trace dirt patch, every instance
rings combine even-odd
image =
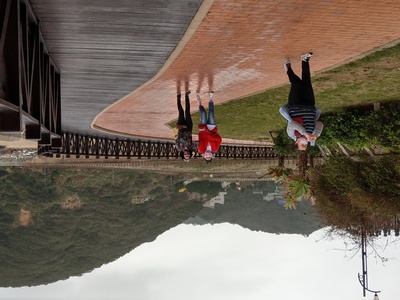
[[[33,222],[32,215],[30,211],[26,210],[23,208],[21,208],[20,213],[18,220],[19,225],[25,227],[27,227],[33,224]]]
[[[71,196],[66,199],[62,201],[61,206],[62,209],[67,209],[76,210],[81,208],[82,206],[82,202],[78,197],[74,195],[75,196]]]

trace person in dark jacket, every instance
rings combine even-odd
[[[311,77],[310,73],[309,60],[313,55],[312,51],[302,55],[302,76],[301,80],[292,70],[290,60],[286,59],[284,66],[290,82],[291,86],[287,105],[280,108],[279,111],[284,118],[288,121],[287,130],[288,137],[292,138],[300,151],[306,150],[309,142],[314,147],[316,139],[320,136],[324,125],[318,120],[321,113],[321,109],[315,107],[315,99],[311,82]]]
[[[208,109],[209,107],[208,117],[205,109],[201,102],[200,96],[197,94],[197,100],[199,104],[200,118],[200,122],[198,126],[198,150],[206,162],[209,162],[213,159],[221,144],[222,140],[218,132],[218,128],[215,121],[214,115],[214,111],[213,92],[209,93],[209,100]]]
[[[177,94],[177,95],[178,119],[175,129],[175,136],[176,148],[179,152],[179,156],[187,163],[197,150],[196,143],[193,142],[192,138],[192,134],[193,124],[190,111],[190,102],[189,97],[190,91],[185,92],[185,112],[181,103],[181,94]]]

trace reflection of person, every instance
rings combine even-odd
[[[200,116],[200,122],[198,126],[198,150],[206,162],[210,162],[214,157],[214,153],[217,152],[221,144],[222,140],[219,134],[217,133],[218,131],[214,116],[214,103],[212,99],[213,95],[212,91],[209,95],[209,100],[208,109],[209,107],[208,117],[205,109],[201,102],[199,95],[197,95],[197,100],[199,104]]]
[[[286,106],[282,106],[279,111],[284,118],[288,121],[287,130],[286,130],[289,137],[293,139],[299,150],[305,151],[310,141],[310,145],[314,146],[316,140],[321,134],[323,127],[323,123],[318,120],[321,113],[321,109],[315,107],[315,100],[311,80],[309,60],[313,53],[309,52],[302,56],[302,80],[292,71],[290,60],[286,60],[284,65],[291,84],[291,88],[288,98],[288,102]]]
[[[181,102],[181,94],[177,94],[177,105],[179,114],[178,119],[176,126],[177,132],[175,132],[176,147],[179,152],[179,156],[186,161],[190,159],[196,151],[196,146],[194,142],[193,144],[192,138],[192,134],[193,124],[190,112],[190,104],[189,97],[190,91],[185,93],[185,112],[183,109]]]

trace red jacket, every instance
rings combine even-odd
[[[295,121],[297,122],[302,125],[303,125],[303,117],[299,116],[301,117],[295,117],[291,119]],[[295,136],[297,137],[301,137],[302,135],[299,131],[295,130],[294,133]]]
[[[210,144],[212,151],[213,152],[217,152],[221,144],[222,140],[222,139],[218,133],[217,134],[218,128],[216,127],[211,131],[208,129],[206,124],[199,124],[198,127],[198,150],[201,154],[205,153],[208,143]]]

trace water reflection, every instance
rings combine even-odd
[[[266,180],[234,182],[195,180],[193,174],[167,174],[125,170],[40,169],[4,168],[0,170],[1,179],[1,256],[0,281],[2,287],[21,287],[16,289],[0,288],[0,297],[7,299],[161,299],[270,299],[329,299],[344,298],[363,299],[357,276],[362,264],[357,246],[343,236],[328,239],[327,228],[322,229],[315,207],[304,201],[299,202],[296,210],[287,210],[283,207],[281,187],[273,182]],[[382,237],[375,240],[379,255],[390,259],[383,265],[376,255],[371,256],[369,265],[370,283],[383,291],[381,299],[394,299],[395,281],[400,274],[399,262],[392,258],[399,257],[395,235]]]
[[[181,223],[189,217],[194,215],[202,207],[200,201],[188,201],[187,196],[179,193],[174,185],[183,180],[178,176],[126,171],[90,169],[24,169],[20,168],[8,169],[2,168],[1,173],[1,254],[0,282],[1,286],[29,286],[49,283],[86,273],[104,264],[115,260],[143,243],[152,241],[161,233]],[[135,205],[147,199],[152,199],[141,205]]]

